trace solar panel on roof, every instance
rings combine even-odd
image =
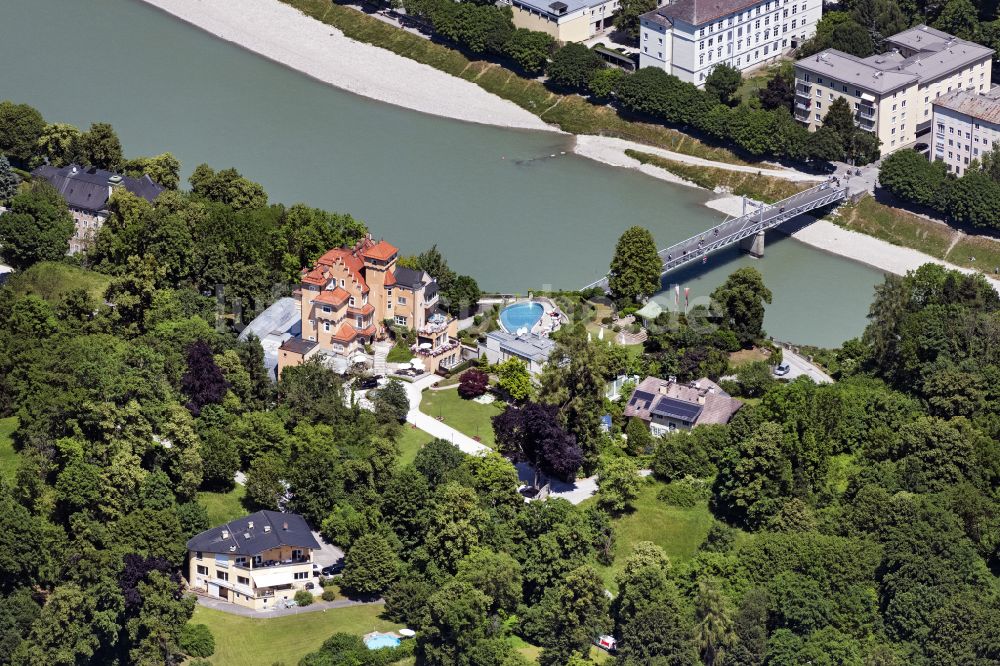
[[[667,397],[662,397],[651,410],[651,414],[658,416],[677,418],[687,422],[694,422],[698,417],[703,409],[702,405],[683,401]]]

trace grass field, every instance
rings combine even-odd
[[[354,9],[324,0],[281,0],[306,14],[343,31],[348,37],[374,45],[474,83],[485,90],[514,103],[568,132],[576,134],[600,134],[629,139],[683,153],[729,163],[746,164],[743,160],[726,148],[710,146],[681,132],[660,125],[624,120],[610,107],[592,104],[578,95],[561,95],[553,92],[539,81],[518,76],[515,72],[490,62],[470,60],[458,51],[394,27]]]
[[[247,514],[249,512],[242,506],[242,501],[245,495],[245,487],[236,483],[234,489],[227,493],[215,492],[198,492],[198,501],[207,508],[210,525],[217,525]]]
[[[979,270],[995,278],[1000,267],[1000,242],[991,238],[965,236],[958,240],[947,255],[946,260],[957,265]]]
[[[17,468],[18,460],[18,455],[13,446],[12,434],[18,428],[18,421],[17,417],[0,418],[0,478],[8,482],[13,482]]]
[[[626,154],[644,164],[649,164],[663,169],[695,184],[700,187],[714,191],[718,188],[725,188],[735,195],[746,196],[768,203],[778,201],[810,187],[810,183],[797,183],[782,179],[749,173],[730,171],[718,168],[690,165],[636,150],[625,150]]]
[[[420,448],[434,438],[431,435],[408,424],[405,424],[397,441],[400,451],[399,467],[403,467],[413,462]]]
[[[248,618],[201,607],[196,608],[192,622],[205,624],[212,630],[217,649],[210,660],[213,666],[269,666],[279,661],[288,666],[295,666],[304,655],[317,649],[334,633],[341,632],[363,635],[374,630],[381,631],[400,629],[399,625],[380,619],[383,606],[374,604],[354,606],[273,618]]]
[[[495,440],[491,422],[491,418],[501,412],[501,408],[496,404],[483,405],[471,400],[465,400],[458,396],[457,388],[440,391],[428,390],[424,392],[420,406],[421,411],[442,421],[469,437],[478,438],[484,445],[495,448]]]
[[[58,262],[41,262],[17,275],[12,284],[17,294],[33,294],[51,302],[58,302],[72,289],[84,288],[97,303],[103,302],[103,296],[112,279],[108,276],[82,268]]]
[[[844,206],[833,221],[838,225],[876,237],[896,245],[913,248],[937,258],[944,258],[955,232],[945,225],[921,217],[908,212],[883,205],[870,196],[865,196],[856,205]]]
[[[689,510],[668,505],[657,499],[657,493],[664,484],[654,481],[646,481],[641,488],[635,511],[614,521],[615,535],[615,559],[612,565],[598,568],[610,590],[615,593],[614,577],[621,570],[635,543],[642,541],[650,541],[660,546],[673,562],[681,562],[692,557],[706,537],[714,519],[705,503]],[[596,501],[590,498],[585,504]]]

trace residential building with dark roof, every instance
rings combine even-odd
[[[503,0],[511,7],[513,14],[512,18],[514,26],[547,33],[560,42],[581,42],[603,33],[612,26],[613,15],[620,7],[620,0]]]
[[[32,172],[33,176],[48,181],[65,199],[75,221],[75,230],[70,242],[70,255],[86,250],[92,243],[98,231],[108,216],[108,203],[115,188],[122,188],[149,201],[153,201],[165,188],[155,182],[147,175],[137,178],[122,175],[94,167],[85,168],[72,164],[62,168],[46,165],[39,167]]]
[[[752,70],[773,61],[800,45],[815,34],[816,26],[822,15],[822,0],[674,0],[640,16],[640,67],[655,67],[701,87],[713,68],[723,62],[742,71]]]
[[[212,528],[194,536],[187,542],[189,570],[188,581],[191,588],[208,596],[257,610],[276,608],[280,602],[289,600],[318,574],[318,567],[314,567],[313,554],[320,546],[302,515],[270,511],[260,511]]]
[[[361,353],[366,345],[386,335],[385,322],[416,332],[415,353],[423,359],[430,370],[452,367],[461,361],[461,349],[457,339],[457,321],[439,308],[438,284],[427,272],[397,266],[398,249],[384,240],[376,241],[369,234],[354,246],[331,249],[301,273],[301,284],[294,296],[299,299],[301,323],[300,335],[286,340],[279,349],[278,373],[285,367],[303,362],[307,353],[323,353],[349,359]],[[316,343],[307,351],[301,341]]]
[[[924,25],[918,25],[886,39],[887,52],[862,59],[832,48],[795,62],[795,117],[812,132],[819,128],[832,103],[842,96],[854,111],[856,124],[863,130],[876,134],[880,140],[882,155],[913,144],[931,130],[935,99],[963,90],[975,94],[985,94],[990,90],[993,50]],[[966,146],[972,142],[963,140],[961,145]]]
[[[969,168],[970,162],[981,159],[984,153],[993,151],[995,143],[1000,142],[1000,87],[995,87],[986,92],[959,90],[940,96],[933,101],[933,137],[927,144],[932,145],[932,159],[944,161],[949,171],[960,176]]]
[[[727,423],[742,406],[742,402],[726,393],[719,385],[706,378],[688,383],[679,383],[673,378],[665,380],[657,377],[646,377],[634,390],[623,413],[626,418],[638,418],[647,423],[653,436],[660,436],[678,429],[688,430],[699,425]]]
[[[500,330],[487,332],[485,344],[480,346],[490,364],[497,364],[515,358],[524,363],[530,374],[536,375],[541,372],[555,347],[555,342],[550,338],[531,333],[526,333],[519,335]]]

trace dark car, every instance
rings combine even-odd
[[[315,588],[315,584],[312,582],[307,582],[304,587],[308,590],[311,590]]]
[[[345,565],[344,558],[341,558],[332,564],[322,568],[322,574],[325,576],[331,576],[339,574],[343,571]]]
[[[375,376],[370,376],[359,378],[356,383],[356,388],[360,390],[365,390],[377,388],[379,380],[383,377],[380,375],[373,375]]]

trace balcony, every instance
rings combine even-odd
[[[858,118],[873,122],[875,118],[875,113],[874,109],[866,109],[863,107],[861,107],[856,114]]]
[[[426,347],[432,343],[425,342],[412,346],[412,351],[419,356],[433,358],[440,356],[457,348],[460,346],[460,342],[452,339],[448,339],[445,343],[435,347]]]
[[[254,565],[233,564],[234,568],[250,571],[259,571],[265,568],[269,570],[282,567],[299,566],[311,563],[311,558],[307,557],[294,558],[283,560],[266,560]]]
[[[807,97],[811,96],[812,84],[809,84],[800,82],[796,82],[795,91],[796,94],[802,96]]]

